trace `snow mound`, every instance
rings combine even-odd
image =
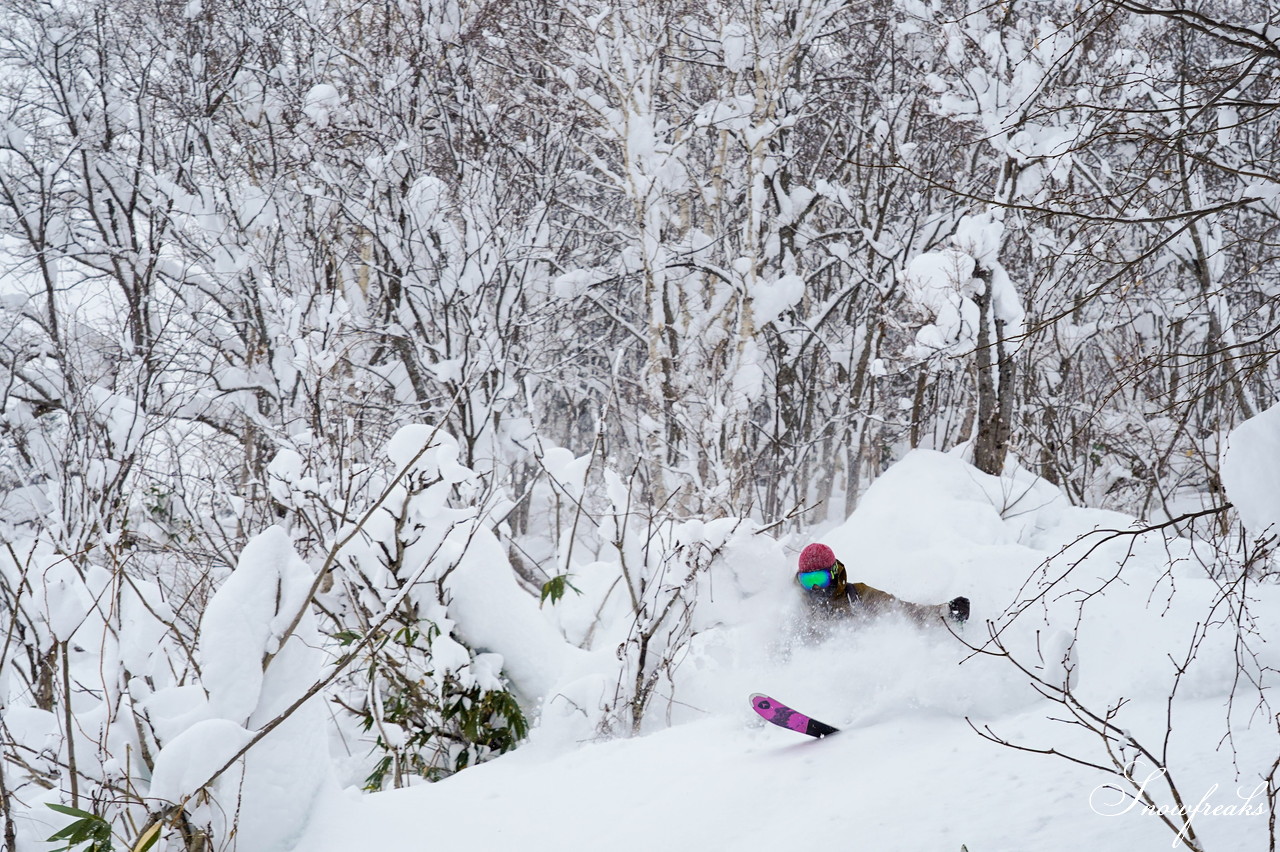
[[[1280,521],[1280,404],[1245,421],[1228,434],[1220,466],[1220,475],[1227,494],[1235,506],[1247,531],[1258,538],[1273,534]]]

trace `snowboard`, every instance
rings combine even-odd
[[[751,695],[751,704],[756,713],[772,724],[816,738],[821,738],[839,731],[839,729],[803,714],[768,696],[759,693]]]

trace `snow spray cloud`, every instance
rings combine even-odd
[[[1173,804],[1157,805],[1145,791],[1151,782],[1165,775],[1166,769],[1156,769],[1139,783],[1132,777],[1126,776],[1138,789],[1134,794],[1109,784],[1100,785],[1092,790],[1089,797],[1090,808],[1098,815],[1110,817],[1120,816],[1138,808],[1138,813],[1170,819],[1181,816],[1181,824],[1170,846],[1176,846],[1185,839],[1196,816],[1265,816],[1268,811],[1265,801],[1254,801],[1264,798],[1266,784],[1260,783],[1249,792],[1237,787],[1236,795],[1240,802],[1226,805],[1212,803],[1211,799],[1221,786],[1214,783],[1194,806]],[[1114,795],[1114,799],[1107,802],[1108,795]]]

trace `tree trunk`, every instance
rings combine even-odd
[[[1010,436],[1015,373],[1013,359],[1006,350],[1004,334],[1004,320],[992,317],[993,301],[991,290],[992,271],[978,266],[974,275],[984,282],[983,291],[975,298],[979,308],[979,328],[975,355],[978,389],[978,426],[974,447],[974,464],[979,470],[992,475],[1002,474]]]

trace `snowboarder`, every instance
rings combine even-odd
[[[848,582],[845,566],[838,560],[830,546],[814,542],[801,551],[796,579],[804,590],[810,613],[824,619],[870,616],[892,612],[904,614],[921,625],[936,624],[940,620],[958,625],[964,624],[969,617],[970,603],[967,597],[957,597],[946,603],[934,605],[925,605],[902,600],[889,593],[864,584]]]

